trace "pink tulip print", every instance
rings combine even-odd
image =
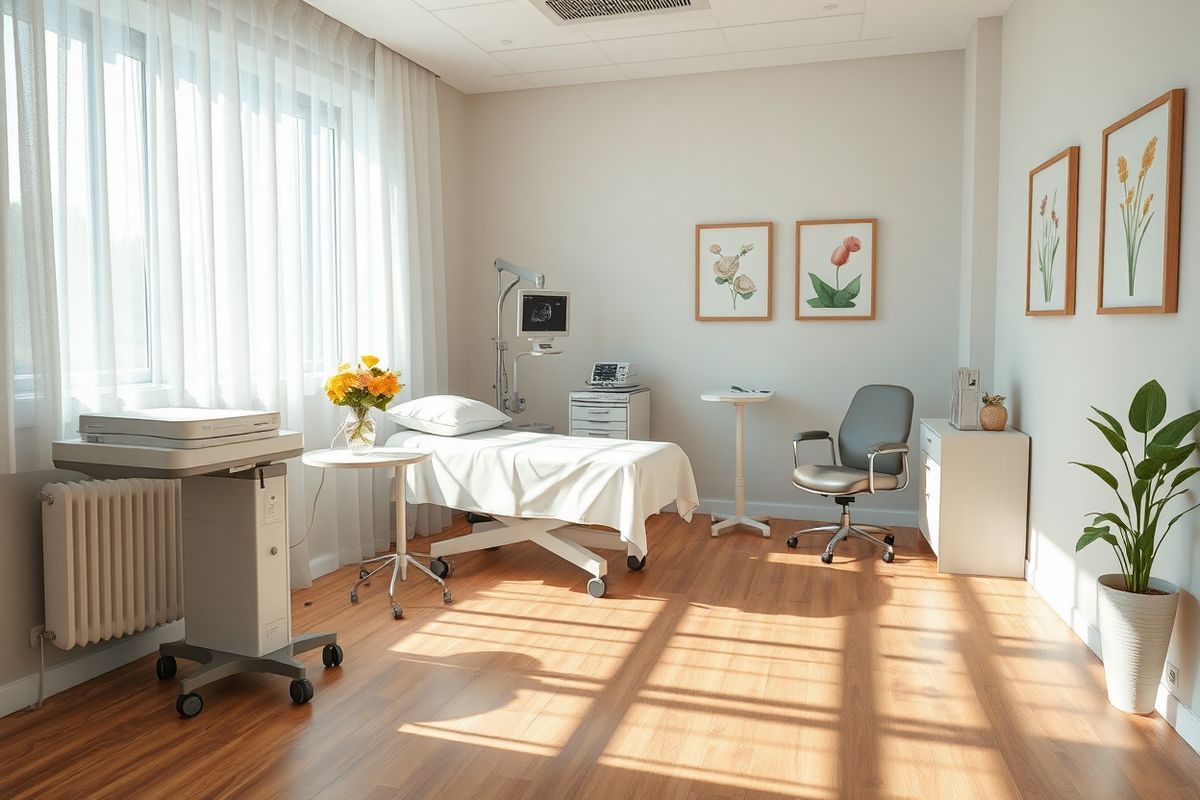
[[[813,272],[808,273],[817,296],[809,299],[808,305],[815,308],[855,308],[854,300],[861,291],[861,273],[846,283],[843,289],[841,274],[842,270],[849,262],[853,254],[861,250],[861,240],[853,235],[845,237],[841,243],[835,247],[830,258],[830,262],[834,268],[834,282],[832,286]]]

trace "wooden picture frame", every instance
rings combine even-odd
[[[695,230],[695,320],[700,321],[770,321],[773,313],[773,222],[745,222],[741,223],[699,224]],[[765,288],[758,283],[765,280]]]
[[[1070,146],[1031,170],[1028,178],[1026,316],[1062,316],[1075,314],[1078,213],[1079,146]],[[1056,282],[1060,252],[1062,256],[1062,282]],[[1034,257],[1039,261],[1036,282],[1034,276]],[[1064,216],[1060,217],[1058,211],[1064,209]]]
[[[874,320],[876,315],[877,279],[877,218],[850,218],[843,219],[796,221],[795,298],[795,319],[802,321],[820,320],[849,321]],[[854,267],[870,269],[869,281],[861,282],[863,271],[849,279],[846,287],[841,286],[841,270],[853,261],[857,261]],[[838,297],[841,291],[849,288],[854,281],[859,281],[857,291],[843,298]],[[834,277],[834,286],[817,274],[817,270]],[[833,306],[830,302],[847,302],[849,306]],[[867,258],[854,256],[863,249]],[[828,290],[832,290],[836,301],[830,299]],[[855,238],[857,246],[845,244]],[[803,276],[806,270],[810,273],[807,282]],[[863,288],[867,297],[863,304]]]
[[[1097,310],[1099,314],[1176,313],[1178,301],[1183,140],[1185,89],[1179,88],[1169,91],[1106,128],[1102,136],[1102,157]],[[1131,186],[1129,174],[1134,167],[1139,169]],[[1140,152],[1140,164],[1129,164],[1129,156],[1137,158]],[[1163,198],[1158,204],[1153,203],[1160,190]],[[1156,272],[1158,280],[1150,279],[1149,270]],[[1110,149],[1116,157],[1110,165]]]

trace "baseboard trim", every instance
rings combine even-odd
[[[127,637],[111,645],[47,669],[45,679],[45,694],[47,698],[132,662],[156,651],[160,644],[181,639],[184,635],[184,621],[178,621]],[[38,674],[32,674],[0,686],[0,718],[37,702]]]
[[[312,579],[315,579],[338,569],[341,565],[337,554],[327,553],[315,557],[309,560],[310,574]]]
[[[810,521],[822,521],[832,523],[837,521],[838,509],[832,502],[821,504],[787,504],[746,502],[747,514],[767,516],[774,518]],[[917,527],[917,513],[910,510],[878,509],[857,507],[852,508],[852,515],[854,519],[867,524]],[[734,500],[717,498],[703,498],[697,513],[733,514]]]
[[[1191,709],[1172,694],[1164,683],[1160,682],[1156,698],[1155,709],[1193,750],[1200,754],[1200,717]],[[1073,607],[1064,619],[1075,635],[1103,662],[1102,641],[1098,627],[1090,622],[1078,609]],[[1038,587],[1036,568],[1030,561],[1026,560],[1025,575],[1027,581],[1042,598],[1054,609],[1054,606]],[[1055,608],[1056,613],[1063,617],[1064,609]]]

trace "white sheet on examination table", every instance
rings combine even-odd
[[[408,468],[408,500],[418,503],[434,503],[462,510],[502,516],[553,519],[571,523],[603,525],[618,530],[622,539],[643,557],[647,551],[645,519],[673,502],[682,518],[689,521],[699,501],[689,458],[678,445],[671,443],[584,438],[497,429],[455,437],[443,437],[405,429],[387,440],[390,447],[417,448],[434,452],[430,460]]]

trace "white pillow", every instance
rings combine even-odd
[[[454,436],[496,428],[512,419],[488,404],[467,398],[450,395],[435,395],[412,400],[387,409],[386,415],[404,427],[436,435]]]

